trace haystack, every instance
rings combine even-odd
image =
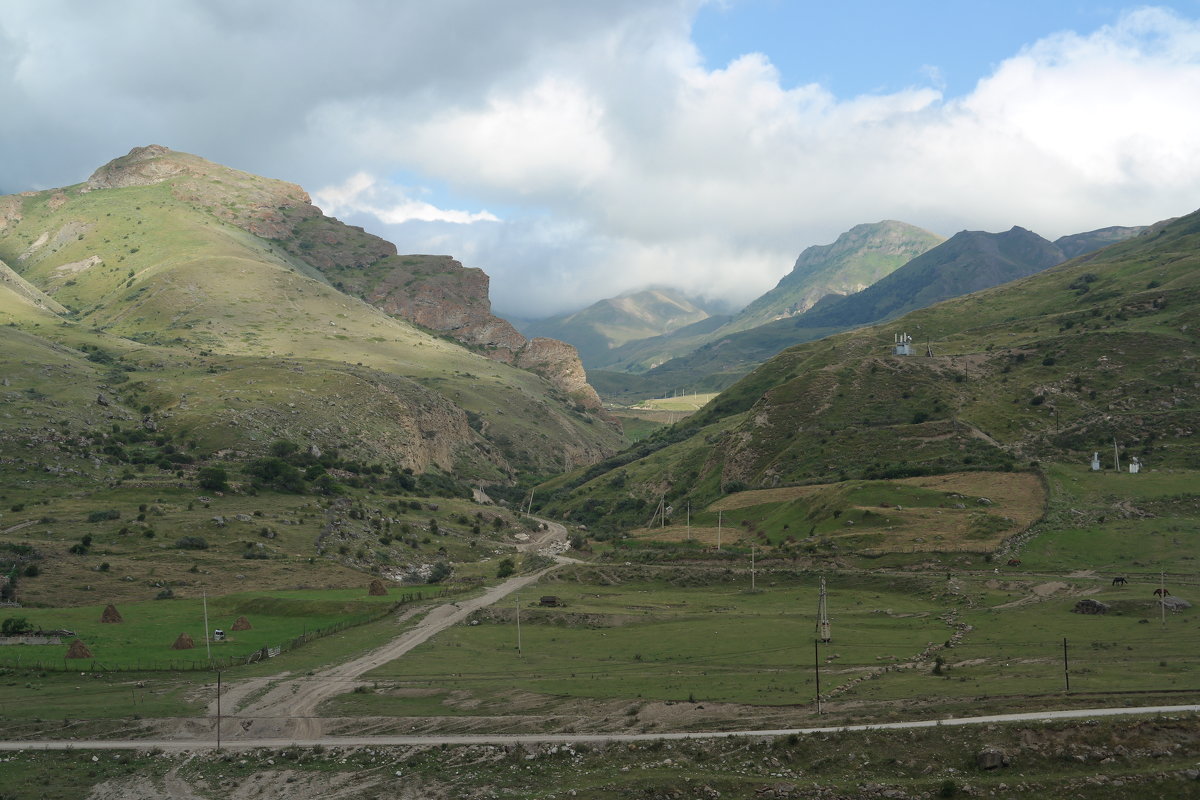
[[[101,623],[122,623],[123,619],[121,615],[117,610],[114,605],[110,603],[105,609],[100,619]]]
[[[253,627],[245,616],[240,616],[233,624],[230,629],[233,631],[242,631],[249,630]]]
[[[93,658],[93,654],[90,650],[81,640],[77,638],[71,644],[65,656],[68,659],[76,659]]]
[[[194,641],[191,636],[182,632],[172,645],[172,649],[181,650],[191,649],[195,647]]]
[[[370,582],[368,594],[371,596],[383,596],[387,595],[387,590],[383,583],[378,578]]]

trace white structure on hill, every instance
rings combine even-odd
[[[1138,474],[1140,471],[1140,460],[1135,456],[1131,458],[1129,465],[1129,474]]]
[[[1094,452],[1091,462],[1091,471],[1100,471],[1101,467],[1099,454],[1098,452]]]
[[[913,349],[911,344],[912,340],[912,336],[904,332],[900,334],[895,334],[895,338],[893,354],[898,355],[908,356],[913,354]]]

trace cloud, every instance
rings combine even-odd
[[[0,161],[0,190],[78,182],[98,164],[151,140],[312,188],[323,208],[393,240],[402,252],[447,252],[490,273],[497,308],[527,315],[561,311],[644,284],[674,284],[698,294],[747,301],[774,285],[805,246],[827,243],[852,225],[891,217],[948,235],[962,228],[1004,230],[1017,223],[1050,237],[1116,224],[1141,224],[1187,212],[1197,206],[1200,158],[1200,25],[1167,10],[1139,8],[1092,32],[1063,32],[1031,43],[998,64],[964,96],[947,97],[936,65],[926,71],[928,83],[889,93],[840,98],[820,84],[791,85],[764,54],[749,53],[715,69],[707,65],[689,35],[699,0],[615,0],[603,3],[360,0],[334,4],[305,0],[175,0],[92,4],[48,0],[0,4],[0,148],[21,156]]]
[[[410,222],[443,222],[459,224],[469,224],[479,222],[499,222],[499,218],[485,210],[477,212],[442,209],[428,202],[410,198],[403,188],[388,184],[381,186],[376,178],[364,172],[358,172],[340,185],[326,187],[313,193],[313,202],[330,216],[347,216],[365,214],[385,224],[398,225]]]

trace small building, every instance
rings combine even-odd
[[[904,333],[895,334],[895,338],[893,352],[894,355],[908,356],[913,355],[912,339],[911,335]]]
[[[222,629],[214,629],[213,634],[212,640],[215,642],[220,642],[225,641],[225,631]]]
[[[1140,461],[1137,456],[1132,457],[1128,466],[1130,474],[1138,474],[1140,471]]]
[[[1091,462],[1091,471],[1100,471],[1101,467],[1099,453],[1094,451]]]

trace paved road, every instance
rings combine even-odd
[[[1200,704],[1188,705],[1090,709],[1024,713],[875,724],[766,730],[625,734],[511,734],[382,736],[322,736],[310,739],[284,738],[248,738],[222,742],[223,749],[236,750],[298,746],[351,747],[467,745],[554,744],[579,743],[621,743],[662,740],[709,739],[740,737],[776,737],[794,734],[805,735],[852,731],[909,729],[933,727],[1081,719],[1134,715],[1168,715],[1200,713]],[[132,740],[28,741],[0,741],[0,751],[47,750],[118,750],[159,748],[165,751],[204,751],[216,748],[215,740],[136,739]]]

